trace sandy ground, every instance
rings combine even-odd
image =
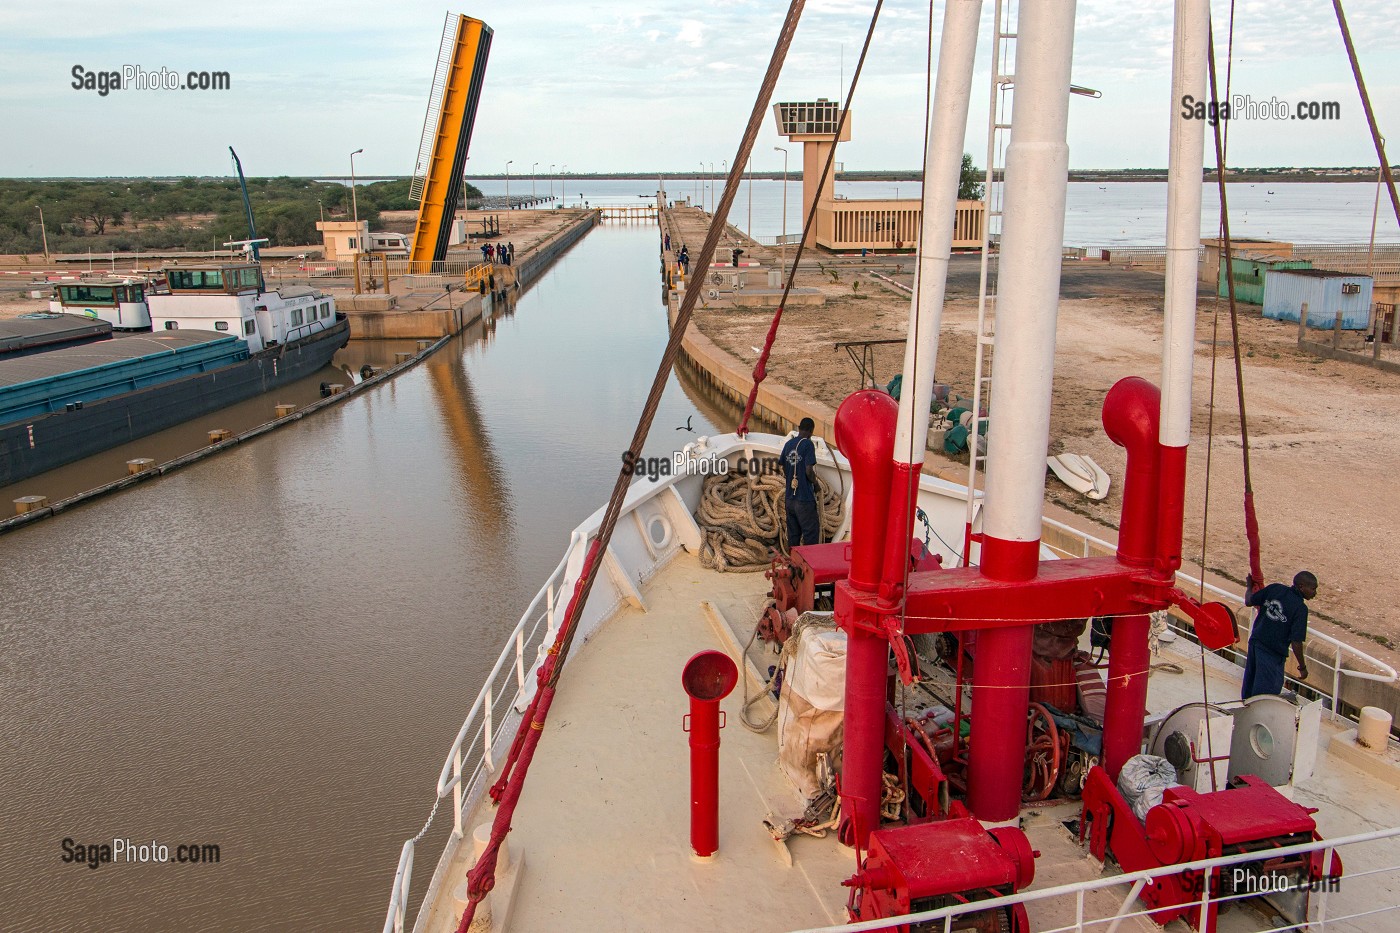
[[[1245,306],[1240,323],[1254,493],[1261,526],[1263,568],[1270,580],[1287,580],[1302,567],[1315,571],[1322,585],[1310,608],[1316,624],[1395,665],[1400,659],[1400,622],[1388,573],[1400,560],[1400,486],[1392,475],[1400,456],[1400,376],[1349,363],[1321,360],[1296,349],[1297,326],[1263,319],[1255,306]],[[1093,503],[1048,477],[1046,499],[1112,528],[1117,526],[1125,457],[1103,432],[1100,417],[1104,394],[1117,379],[1136,374],[1160,382],[1162,276],[1093,263],[1066,263],[1059,316],[1050,449],[1091,455],[1113,478],[1112,492],[1104,502]],[[1249,565],[1243,526],[1243,468],[1228,308],[1209,295],[1200,298],[1184,554],[1204,563],[1213,573],[1241,584]],[[861,384],[847,353],[833,349],[838,341],[904,338],[910,298],[863,272],[877,262],[822,258],[829,271],[799,274],[799,285],[820,285],[829,297],[824,307],[792,307],[785,313],[768,376],[833,406]],[[971,256],[953,262],[936,374],[959,394],[971,395],[978,263]],[[699,328],[746,364],[757,358],[772,311],[728,311],[697,314]],[[882,383],[901,370],[902,347],[876,348],[876,376]],[[1219,305],[1214,415],[1211,410],[1212,333]],[[1208,447],[1210,451],[1209,514],[1205,509]],[[750,254],[760,259],[776,249],[754,248]],[[704,237],[687,229],[686,237],[693,245]]]

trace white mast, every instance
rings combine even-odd
[[[894,452],[895,463],[921,466],[924,460],[934,375],[953,234],[982,0],[947,0],[929,121],[923,178],[921,229],[905,356]]]
[[[983,529],[987,536],[1005,541],[1034,542],[1040,538],[1048,440],[1068,165],[1067,127],[1075,6],[1074,0],[1037,0],[1022,6],[1017,29],[1016,72],[1017,99],[1005,174],[1005,212],[1000,257],[999,294],[996,307],[995,348],[999,378],[992,383]]]
[[[1203,156],[1207,122],[1182,117],[1178,104],[1186,94],[1197,100],[1207,100],[1206,64],[1209,14],[1208,0],[1176,0],[1171,99],[1173,120],[1170,125],[1164,324],[1160,441],[1166,447],[1185,447],[1190,441],[1192,376],[1197,302],[1197,276],[1203,178]]]

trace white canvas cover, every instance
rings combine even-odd
[[[779,766],[805,800],[814,796],[821,790],[817,773],[818,756],[824,754],[834,766],[843,737],[846,636],[842,631],[810,624],[798,634],[798,644],[787,665],[779,705]]]

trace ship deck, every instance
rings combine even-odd
[[[762,574],[720,574],[702,568],[693,556],[681,552],[644,587],[647,610],[623,607],[573,653],[563,677],[508,838],[512,858],[524,862],[512,897],[505,883],[492,898],[510,896],[508,927],[512,931],[551,931],[563,929],[780,931],[842,923],[847,890],[839,883],[854,872],[853,855],[833,838],[792,837],[787,844],[790,862],[762,825],[767,815],[793,816],[801,809],[796,793],[776,765],[776,731],[755,735],[740,725],[741,687],[721,703],[729,718],[722,735],[720,849],[713,861],[700,863],[689,852],[688,742],[681,724],[688,704],[679,680],[683,663],[698,650],[717,647],[737,657],[766,598],[767,582]],[[1325,745],[1338,728],[1324,721],[1315,774],[1292,792],[1301,805],[1321,808],[1316,817],[1322,835],[1332,838],[1400,824],[1400,792],[1328,753]],[[1022,824],[1039,856],[1033,889],[1095,879],[1107,871],[1081,847],[1064,823],[1079,816],[1078,801],[1023,810]],[[1185,674],[1152,673],[1148,709],[1162,712],[1201,699],[1200,650],[1180,638],[1162,649],[1160,660],[1182,664]],[[489,802],[464,819],[469,840],[459,847],[423,931],[454,931],[453,900],[472,861],[471,829],[491,819]],[[1329,894],[1329,916],[1400,902],[1400,877],[1384,873]],[[1029,904],[1032,927],[1039,931],[1075,922],[1073,898]],[[1206,665],[1207,690],[1215,700],[1238,697],[1239,669],[1211,656]],[[1246,906],[1221,914],[1221,932],[1267,930],[1273,924]],[[1376,847],[1345,853],[1348,874],[1395,863],[1395,852]],[[1112,916],[1122,899],[1121,889],[1091,893],[1086,900],[1087,915]],[[1161,929],[1144,918],[1131,918],[1117,929],[1147,931]],[[1375,929],[1346,923],[1329,924],[1329,929]],[[1168,930],[1189,929],[1178,920]]]
[[[7,354],[23,355],[28,352],[61,345],[105,339],[111,336],[113,327],[107,322],[72,314],[44,314],[31,317],[24,317],[0,320],[0,359],[7,358]]]

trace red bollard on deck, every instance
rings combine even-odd
[[[711,857],[718,848],[718,800],[720,729],[726,724],[718,703],[732,691],[737,682],[738,670],[733,660],[721,651],[705,650],[694,655],[685,665],[681,681],[690,699],[690,710],[685,730],[690,734],[691,768],[691,844],[695,855],[701,858]]]

